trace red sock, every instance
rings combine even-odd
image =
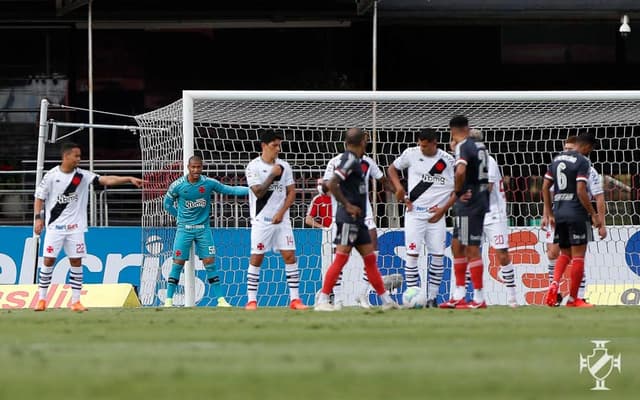
[[[477,258],[475,259],[469,260],[468,265],[470,272],[472,284],[474,289],[483,289],[483,264],[481,258]]]
[[[557,282],[559,284],[565,271],[567,267],[571,261],[571,257],[564,253],[561,253],[556,262],[554,273],[553,281]]]
[[[383,295],[386,291],[381,274],[380,273],[377,264],[377,258],[373,252],[363,257],[365,265],[365,269],[369,282],[376,291],[377,295]]]
[[[459,258],[454,258],[454,270],[455,276],[456,286],[465,286],[466,280],[467,260],[464,256]]]
[[[329,268],[326,273],[324,282],[322,288],[322,293],[329,295],[333,289],[337,281],[344,266],[347,262],[349,258],[349,254],[342,253],[340,252],[336,252],[333,262]]]
[[[572,257],[572,264],[570,272],[571,275],[570,292],[571,297],[575,300],[577,298],[579,289],[584,273],[584,257]]]

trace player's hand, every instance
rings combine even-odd
[[[548,227],[551,229],[555,230],[556,228],[556,224],[555,217],[553,216],[549,216],[548,219]]]
[[[607,230],[605,225],[602,225],[598,228],[598,232],[600,239],[605,239],[607,236]]]
[[[134,177],[131,177],[129,182],[139,188],[141,188],[144,182],[145,184],[146,182],[146,181],[142,179]]]
[[[355,219],[359,216],[360,216],[362,211],[359,207],[349,203],[350,204],[345,205],[345,209],[349,215],[350,215]]]
[[[36,219],[34,225],[34,230],[35,234],[40,235],[43,230],[44,227],[44,223],[42,219]]]
[[[467,190],[459,199],[461,202],[465,203],[469,201],[472,197],[472,193],[471,190]]]
[[[272,176],[277,177],[281,175],[283,171],[283,167],[281,165],[277,164],[272,168],[271,174]]]
[[[591,222],[593,226],[599,229],[603,224],[602,224],[600,220],[596,214],[592,214],[591,217]]]
[[[549,216],[547,215],[543,215],[541,222],[541,229],[545,231],[546,231],[549,226]]]
[[[272,220],[272,224],[279,224],[283,219],[283,213],[279,212],[275,214]]]
[[[433,215],[428,221],[430,223],[435,223],[439,221],[442,218],[446,212],[443,208],[439,208],[437,205],[432,207],[428,210],[428,211],[434,214]]]
[[[411,212],[413,208],[413,204],[412,201],[409,200],[409,198],[406,198],[404,202],[406,207],[406,211]]]
[[[405,199],[406,193],[403,187],[395,192],[396,200],[401,203],[405,202]]]

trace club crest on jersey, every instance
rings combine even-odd
[[[81,181],[81,177],[80,177],[76,175],[77,176],[74,176],[71,182],[74,185],[78,185]]]
[[[198,189],[199,192],[201,193],[205,193],[205,188],[202,186],[201,185]]]
[[[442,173],[446,167],[446,163],[441,160],[439,160],[434,166],[435,171],[438,173]]]
[[[366,174],[368,172],[369,168],[369,163],[363,160],[361,162],[361,168],[364,174]]]
[[[197,199],[199,200],[191,201],[189,200],[185,201],[185,207],[189,209],[192,208],[199,208],[197,207],[204,208],[206,205],[206,200],[204,199]]]
[[[63,194],[58,195],[57,199],[56,200],[58,204],[68,204],[78,199],[78,196],[76,192],[74,192],[67,195]]]

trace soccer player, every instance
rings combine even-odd
[[[191,246],[195,244],[198,257],[202,260],[206,272],[207,280],[211,286],[213,297],[217,299],[217,307],[231,307],[224,297],[220,281],[220,276],[215,266],[215,247],[210,227],[211,195],[215,192],[229,195],[242,196],[248,195],[248,187],[235,187],[222,184],[217,180],[202,175],[203,161],[200,156],[191,156],[188,162],[188,174],[177,179],[169,187],[164,199],[164,207],[166,211],[177,219],[177,232],[174,240],[173,253],[173,262],[168,279],[165,306],[169,307],[173,306],[173,299],[185,261],[189,258]]]
[[[605,220],[604,216],[606,212],[606,205],[600,176],[593,166],[590,166],[589,176],[587,184],[587,191],[590,198],[596,200],[596,209],[599,217],[601,225],[598,232],[601,239],[606,238],[607,233]],[[549,226],[544,227],[546,231],[547,255],[549,262],[548,271],[549,269],[549,284],[553,283],[556,260],[560,253],[559,243],[553,243],[554,237],[554,230]],[[564,151],[576,151],[576,144],[577,136],[569,136],[565,142],[564,147]],[[579,286],[578,297],[586,303],[584,299],[584,294],[586,286],[586,273],[584,273],[583,278]],[[558,293],[555,306],[559,306],[562,301],[562,295]],[[586,157],[589,153],[581,153]],[[553,192],[553,186],[549,189]],[[583,148],[588,150],[588,147]]]
[[[47,306],[47,294],[51,281],[55,261],[62,248],[69,258],[70,266],[69,282],[72,289],[71,310],[81,312],[87,310],[80,301],[80,297],[83,281],[82,259],[87,253],[84,234],[87,230],[87,208],[89,185],[94,184],[112,186],[130,183],[138,187],[142,186],[143,180],[129,176],[100,176],[90,171],[78,168],[81,158],[81,149],[76,143],[64,143],[61,148],[62,163],[48,171],[35,191],[34,210],[34,232],[39,235],[46,225],[47,232],[42,246],[44,263],[39,272],[39,298],[34,311],[44,311]]]
[[[446,227],[444,215],[457,199],[453,193],[454,185],[454,158],[446,152],[438,148],[437,133],[431,129],[423,129],[417,135],[417,146],[406,149],[388,168],[388,175],[395,188],[397,200],[406,204],[405,223],[405,245],[406,249],[405,270],[405,280],[408,288],[420,286],[418,265],[419,251],[423,244],[431,257],[428,269],[428,287],[426,295],[426,307],[437,307],[436,299],[444,271],[444,254],[446,238]],[[399,170],[408,169],[408,195],[400,182]]]
[[[336,226],[336,235],[335,239],[336,249],[335,257],[325,276],[322,289],[315,307],[315,311],[335,311],[334,307],[329,301],[329,297],[354,246],[362,256],[369,281],[383,301],[383,309],[398,308],[397,304],[391,299],[390,294],[385,288],[379,271],[370,233],[364,221],[365,215],[367,192],[365,177],[365,172],[362,166],[362,158],[364,154],[367,141],[367,135],[362,129],[352,128],[346,132],[346,150],[342,155],[339,165],[335,168],[333,177],[328,182],[329,189],[338,202],[335,220]]]
[[[332,221],[332,199],[325,191],[322,178],[317,180],[317,187],[318,193],[312,200],[309,206],[305,220],[306,225],[313,228],[327,228],[331,227]]]
[[[457,199],[454,208],[455,213],[452,248],[456,286],[449,301],[441,304],[439,308],[486,308],[483,290],[483,264],[480,251],[485,215],[489,210],[488,173],[488,153],[483,143],[469,138],[469,126],[468,119],[464,116],[459,115],[452,118],[449,123],[452,140],[456,142],[455,153],[456,158],[455,171],[455,192]],[[465,302],[465,281],[467,268],[469,268],[474,291],[472,302]]]
[[[377,258],[378,254],[377,233],[377,227],[372,205],[369,196],[369,185],[372,178],[379,182],[385,188],[390,191],[394,191],[394,189],[386,178],[374,159],[364,154],[361,159],[361,167],[364,173],[366,196],[366,211],[364,220],[370,234],[374,250],[374,254]],[[357,294],[356,299],[357,304],[361,307],[367,309],[372,308],[369,299],[370,284],[368,280],[367,275],[363,268],[362,272],[363,288],[361,292]],[[341,161],[342,153],[329,160],[323,177],[324,189],[328,190],[327,184],[332,179],[335,170]],[[332,208],[334,221],[338,206],[335,196],[331,195]],[[342,288],[342,276],[341,274],[334,288],[337,297],[340,297],[339,288]],[[336,234],[336,225],[332,224],[332,237],[335,238]],[[391,284],[391,281],[385,283]]]
[[[507,290],[507,305],[513,308],[517,307],[517,303],[515,289],[515,277],[513,267],[509,253],[509,233],[507,220],[506,201],[504,190],[503,177],[499,166],[496,160],[490,155],[488,155],[488,186],[490,210],[485,216],[484,223],[484,235],[488,239],[490,246],[496,250],[497,258],[501,268],[501,273],[504,284]],[[483,133],[476,129],[470,129],[470,137],[475,140],[481,142],[484,140]]]
[[[251,235],[251,252],[250,263],[247,275],[248,301],[244,309],[251,310],[257,310],[257,295],[260,273],[260,267],[264,258],[264,253],[272,249],[280,251],[285,263],[286,278],[290,293],[290,308],[296,310],[303,310],[307,308],[299,297],[299,271],[295,253],[295,241],[289,215],[289,209],[293,203],[296,196],[292,170],[289,164],[278,157],[284,137],[282,133],[271,130],[260,131],[261,147],[262,151],[261,155],[249,163],[246,169],[247,182],[250,189],[250,211],[252,224]]]
[[[560,254],[556,261],[553,281],[550,285],[545,300],[546,304],[550,306],[556,306],[559,282],[567,266],[571,263],[571,276],[570,293],[566,307],[593,307],[578,297],[578,290],[584,274],[584,257],[588,243],[592,238],[592,225],[601,228],[601,216],[597,215],[590,201],[587,189],[587,185],[590,169],[590,161],[582,154],[588,154],[596,143],[595,138],[589,135],[580,135],[576,140],[576,151],[565,151],[556,156],[550,166],[545,176],[542,188],[544,207],[542,226],[554,228],[554,243],[558,243],[560,248]],[[553,183],[554,188],[553,201],[550,188]]]

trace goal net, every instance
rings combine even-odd
[[[176,223],[162,208],[162,198],[169,184],[183,173],[185,156],[194,153],[203,156],[205,174],[231,185],[246,185],[244,170],[248,162],[259,155],[258,130],[268,128],[284,132],[281,157],[292,165],[298,194],[291,210],[301,274],[301,296],[308,305],[321,285],[322,274],[331,262],[330,234],[319,229],[305,227],[304,220],[309,205],[316,192],[316,179],[321,177],[328,161],[343,150],[343,132],[350,127],[363,127],[373,134],[368,152],[384,170],[405,148],[415,145],[415,133],[422,128],[435,128],[440,134],[440,147],[448,151],[449,134],[448,121],[455,114],[467,115],[472,127],[482,130],[489,150],[501,166],[508,205],[510,251],[515,269],[518,300],[520,304],[540,304],[549,282],[544,240],[545,233],[539,227],[542,211],[541,184],[546,168],[567,137],[587,129],[596,135],[601,145],[590,154],[593,165],[604,177],[609,236],[590,244],[586,262],[587,296],[593,302],[603,304],[640,303],[640,240],[638,232],[640,213],[638,164],[640,139],[640,92],[260,92],[186,91],[180,101],[136,117],[140,126],[165,129],[142,130],[141,140],[144,176],[149,182],[144,190],[142,223],[144,257],[140,293],[144,305],[157,305],[163,303]],[[250,219],[247,199],[215,195],[211,219],[217,251],[216,261],[231,305],[246,304],[246,273],[249,257]],[[372,196],[378,229],[379,265],[383,275],[403,273],[404,258],[403,208],[378,186]],[[258,296],[260,305],[282,306],[289,303],[283,259],[272,253],[263,262]],[[193,272],[186,271],[173,304],[184,304],[185,281],[188,306],[190,292],[196,305],[214,305],[201,261],[195,259]],[[506,304],[506,295],[493,249],[484,244],[485,286],[489,304]],[[353,256],[346,268],[342,288],[345,305],[352,305],[356,293],[363,288],[361,259]],[[451,250],[447,246],[444,280],[437,300],[448,299],[451,280]],[[425,282],[427,255],[420,258],[421,282]],[[371,291],[371,302],[377,300]]]

